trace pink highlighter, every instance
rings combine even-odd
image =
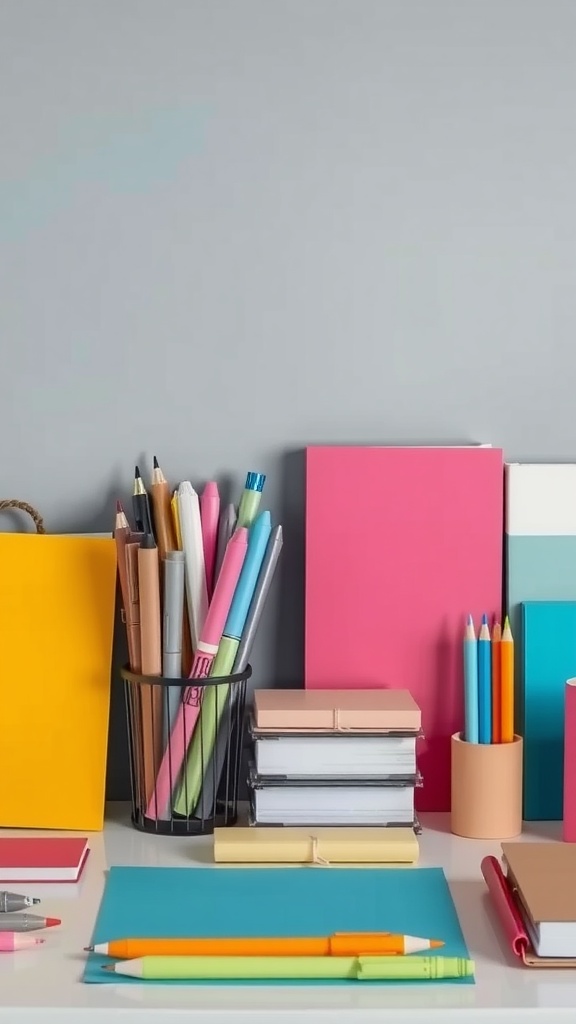
[[[249,532],[247,528],[238,528],[228,543],[212,599],[208,611],[189,679],[207,678],[216,655],[226,620],[247,551]],[[200,711],[200,687],[187,686],[158,772],[155,788],[146,811],[146,816],[151,819],[170,820],[170,790],[177,782]]]
[[[0,932],[0,952],[13,952],[18,950],[31,948],[44,943],[44,939],[35,937],[26,933],[10,932]]]

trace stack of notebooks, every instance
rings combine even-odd
[[[271,826],[407,826],[419,830],[414,803],[415,787],[422,784],[416,761],[416,742],[421,730],[421,712],[409,692],[404,690],[264,690],[255,692],[254,711],[250,726],[253,745],[253,759],[250,766],[249,783],[252,824]]]

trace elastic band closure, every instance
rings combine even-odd
[[[334,708],[334,712],[333,730],[339,732],[348,732],[352,730],[350,728],[341,724],[340,719],[341,709],[337,708]]]
[[[310,836],[312,846],[311,847],[311,863],[321,866],[328,866],[330,861],[320,855],[318,838],[314,835]]]

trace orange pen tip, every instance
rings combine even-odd
[[[433,948],[439,948],[444,946],[445,945],[444,941],[438,940],[431,940],[430,943],[430,947]]]

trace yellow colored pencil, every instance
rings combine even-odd
[[[492,657],[492,743],[501,743],[502,709],[501,670],[501,639],[502,631],[500,623],[496,622],[493,627],[492,634],[492,645],[491,649]]]
[[[174,491],[170,504],[178,550],[182,551],[183,549],[180,522],[178,503],[177,491]]]
[[[502,707],[501,730],[501,742],[513,742],[514,736],[514,643],[508,616],[506,616],[500,644],[501,652],[501,699]]]

